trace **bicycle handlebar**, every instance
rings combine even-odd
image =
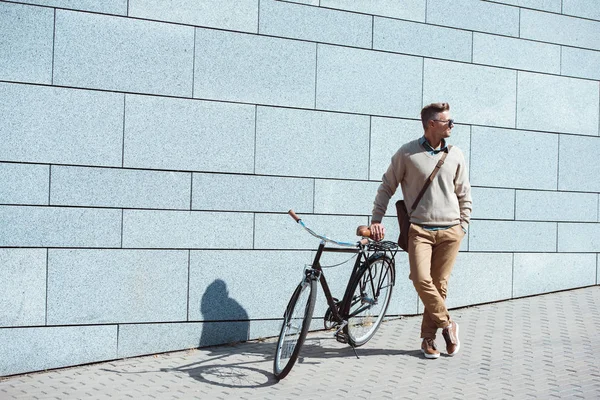
[[[369,244],[370,230],[365,226],[359,226],[357,230],[357,235],[364,237],[359,241],[354,243],[340,242],[333,240],[321,235],[317,234],[307,227],[305,225],[300,218],[291,208],[288,212],[289,215],[306,230],[312,235],[316,237],[325,241],[334,243],[341,246],[352,247],[359,245],[365,245]],[[365,228],[365,230],[360,228]],[[366,234],[368,231],[368,235]]]

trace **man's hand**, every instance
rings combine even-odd
[[[379,241],[383,239],[385,235],[385,228],[382,223],[378,222],[374,222],[370,225],[369,229],[371,230],[371,238],[376,241]]]

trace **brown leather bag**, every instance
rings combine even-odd
[[[400,231],[398,242],[399,247],[408,253],[408,233],[410,226],[410,217],[404,200],[399,200],[395,203]],[[444,152],[444,153],[436,165],[413,204],[411,210],[411,215],[416,208],[422,197],[443,164],[447,156],[449,151],[452,146],[448,146]]]

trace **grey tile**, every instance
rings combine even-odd
[[[517,112],[517,128],[526,129],[545,130],[549,131],[597,136],[599,123],[599,90],[597,82],[587,81],[573,78],[552,76],[525,72],[518,72]],[[539,107],[539,98],[547,99],[543,108]]]
[[[389,165],[393,156],[402,145],[423,136],[423,128],[420,120],[410,120],[390,118],[371,117],[371,123],[369,179],[380,182]]]
[[[4,361],[0,365],[0,376],[16,374],[70,366],[113,359],[117,358],[117,325],[112,325],[95,326],[55,327],[22,328],[0,329],[0,340],[3,344],[0,348],[0,358]]]
[[[470,62],[472,53],[472,34],[467,31],[393,19],[376,17],[374,21],[373,42],[373,48],[387,51],[453,60]]]
[[[0,43],[0,79],[11,81],[51,84],[52,80],[52,60],[54,13],[52,9],[5,3],[1,3],[0,8],[0,35],[3,39]]]
[[[471,0],[454,0],[450,8],[446,0],[428,0],[427,5],[427,23],[465,29],[469,30],[486,32],[508,36],[519,36],[519,10],[518,8],[490,2]]]
[[[158,0],[128,0],[129,17],[133,17],[165,21],[198,26],[203,26],[215,28],[256,33],[258,24],[258,0],[221,0],[217,2],[209,0],[179,0],[167,2]]]
[[[514,276],[514,297],[526,296],[593,285],[596,283],[596,256],[592,254],[544,254],[540,253],[530,254],[524,254],[516,253],[515,257]]]
[[[172,99],[156,97],[128,95],[126,101],[124,160],[124,167],[159,169],[252,173],[254,168],[255,106],[231,104],[182,99]]]
[[[246,213],[229,213],[190,211],[127,210],[123,214],[123,248],[155,248],[162,249],[215,248],[248,249],[253,247],[253,215]]]
[[[194,97],[200,98],[261,104],[310,108],[314,108],[315,84],[315,61],[316,44],[285,39],[196,28],[196,34],[194,88]]]
[[[557,186],[558,148],[558,135],[554,134],[480,127],[473,127],[472,134],[471,175],[471,184],[478,186],[555,190]],[[494,152],[486,151],[491,148],[501,149],[502,157]]]
[[[191,181],[191,175],[187,173],[98,168],[69,167],[53,166],[51,170],[51,193],[50,204],[55,205],[88,206],[99,207],[179,209],[190,209]]]
[[[479,219],[494,219],[513,220],[515,217],[515,190],[511,189],[502,189],[488,188],[472,187],[472,195],[474,206],[472,217]]]
[[[600,223],[558,223],[558,252],[578,252],[583,253],[600,252]]]
[[[516,190],[516,220],[558,221],[597,222],[598,218],[597,203],[598,205],[598,195],[595,193],[582,193],[535,191]]]
[[[513,69],[535,71],[554,74],[560,74],[561,68],[561,46],[520,39],[480,33],[474,33],[473,38],[473,62],[479,64],[483,64],[509,68]]]
[[[105,0],[101,1],[93,0],[79,0],[75,1],[71,0],[17,0],[16,2],[60,8],[111,14],[123,15],[123,16],[127,15],[127,6],[128,0]]]
[[[510,299],[512,295],[512,255],[496,253],[465,253],[461,252],[458,256],[449,280],[448,287],[447,307],[451,308]]]
[[[280,318],[295,288],[304,276],[305,265],[311,262],[311,253],[306,251],[210,251],[191,251],[190,259],[189,321],[244,321],[260,319]],[[267,281],[269,290],[264,285]],[[209,335],[210,331],[202,334]]]
[[[123,94],[96,92],[39,86],[0,83],[0,113],[4,122],[0,125],[0,160],[7,161],[112,166],[121,166],[123,127]]]
[[[60,85],[143,93],[191,97],[193,80],[194,28],[184,26],[86,13],[58,10],[56,14],[56,26],[54,52],[54,84]]]
[[[249,211],[262,212],[287,212],[291,207],[299,212],[312,212],[314,197],[314,179],[305,179],[244,175],[216,174],[194,174],[192,204],[192,209],[197,210]]]
[[[303,40],[367,48],[371,48],[372,38],[372,20],[370,16],[316,7],[310,7],[272,0],[261,0],[260,7],[259,33],[265,35],[284,37]]]
[[[529,39],[552,43],[592,49],[600,50],[600,37],[596,34],[600,29],[600,21],[594,21],[551,13],[522,9],[520,15],[520,38]]]
[[[44,325],[46,313],[46,249],[0,249],[0,326],[15,326]]]
[[[0,181],[3,183],[0,186],[0,203],[5,204],[15,204],[44,205],[48,204],[49,184],[49,167],[45,165],[22,164],[0,163]]]
[[[597,161],[595,149],[600,145],[600,138],[565,135],[560,135],[559,174],[559,179],[558,186],[559,190],[566,190],[596,192],[600,192],[600,182],[597,177],[600,172],[600,165]]]
[[[259,107],[257,113],[256,142],[256,174],[353,179],[366,179],[368,174],[369,124],[369,117],[325,112]]]
[[[425,20],[426,0],[402,0],[400,7],[397,0],[361,1],[351,0],[320,0],[320,6],[329,8],[340,9],[381,16],[424,22]]]
[[[586,18],[600,20],[600,3],[594,0],[562,0],[562,13],[566,15],[571,15]]]
[[[320,214],[339,214],[362,215],[370,216],[373,208],[373,203],[377,190],[379,186],[379,182],[351,181],[345,180],[330,180],[316,179],[315,185],[314,212]]]
[[[596,80],[600,80],[600,70],[597,65],[600,65],[600,51],[581,49],[563,46],[561,56],[561,74],[564,75]]]
[[[405,117],[414,117],[420,108],[422,85],[422,59],[417,57],[326,45],[319,44],[317,51],[317,75],[316,108],[321,109],[375,115]]]
[[[187,313],[188,251],[114,250],[72,250],[50,249],[48,257],[48,323],[54,325],[123,323],[132,322],[152,322],[185,321]]]
[[[0,206],[0,223],[4,227],[0,235],[0,246],[7,247],[103,247],[112,248],[121,246],[121,210],[49,207]]]
[[[483,251],[506,252],[556,252],[557,230],[557,224],[552,222],[531,222],[478,220],[472,222],[469,231],[469,250],[479,252]]]
[[[515,107],[517,96],[516,79],[517,72],[511,70],[446,61],[425,59],[423,87],[423,104],[444,101],[451,105],[451,112],[458,121],[471,124],[505,127],[515,127]]]
[[[118,358],[131,357],[200,347],[203,328],[203,323],[185,323],[130,324],[119,324],[118,339]],[[217,343],[210,343],[207,345],[212,345]]]

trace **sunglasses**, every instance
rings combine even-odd
[[[454,125],[454,119],[443,120],[439,120],[435,119],[432,121],[435,121],[445,123],[447,122],[449,125],[449,127],[453,127]]]

